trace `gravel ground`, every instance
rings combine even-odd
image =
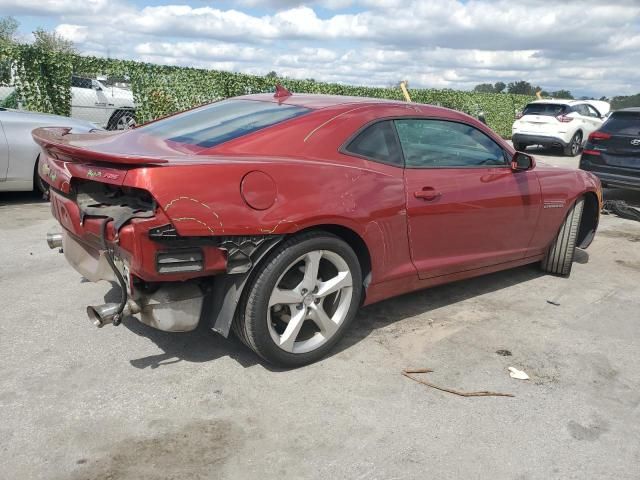
[[[640,224],[606,216],[590,250],[580,251],[570,279],[543,275],[534,265],[402,296],[364,309],[332,356],[312,366],[292,371],[277,371],[262,363],[235,339],[226,340],[204,329],[184,334],[165,334],[127,319],[120,327],[92,328],[84,313],[85,304],[100,302],[110,289],[107,284],[88,284],[45,244],[45,233],[54,223],[45,204],[26,194],[0,194],[0,473],[6,479],[243,479],[247,478],[444,479],[639,479],[640,445]],[[404,367],[430,367],[429,381],[460,390],[489,390],[512,393],[515,397],[463,398],[431,389],[400,376]],[[606,195],[640,204],[640,193],[611,190]],[[526,371],[532,380],[522,382],[508,377],[509,365]],[[576,165],[578,159],[547,157],[538,157],[559,165]],[[498,350],[510,350],[511,356],[497,355]]]

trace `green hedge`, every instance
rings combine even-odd
[[[66,115],[70,114],[70,78],[72,74],[91,76],[103,75],[129,79],[137,108],[136,115],[139,122],[144,122],[217,99],[246,94],[273,91],[275,82],[280,82],[293,92],[362,96],[403,100],[401,89],[362,87],[302,80],[256,76],[230,72],[161,65],[50,52],[28,45],[0,43],[0,84],[7,84],[12,78],[25,109]],[[533,98],[521,95],[477,93],[467,91],[424,89],[411,89],[410,94],[414,102],[438,105],[476,115],[483,111],[488,124],[502,136],[509,137],[515,113]]]

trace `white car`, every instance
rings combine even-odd
[[[47,190],[47,186],[37,174],[38,160],[41,150],[40,146],[36,144],[31,135],[32,130],[39,127],[70,127],[72,133],[86,133],[96,129],[94,124],[84,121],[60,116],[0,108],[0,191],[24,191],[39,190],[44,194]]]
[[[561,147],[566,155],[577,156],[590,134],[600,128],[604,121],[606,115],[610,110],[610,104],[604,101],[588,100],[581,101],[573,100],[538,100],[528,104],[512,125],[512,137],[513,145],[516,150],[523,151],[528,145],[541,145],[545,147]]]
[[[72,76],[71,83],[72,87],[71,117],[88,121],[108,130],[124,130],[135,126],[135,111],[133,95],[130,90],[105,85],[98,80],[76,76]]]

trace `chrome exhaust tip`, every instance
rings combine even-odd
[[[63,244],[63,240],[62,233],[56,232],[48,232],[46,236],[46,240],[48,245],[50,249],[62,248]]]
[[[88,316],[90,320],[97,328],[101,328],[106,325],[113,323],[117,316],[120,304],[118,303],[107,303],[102,305],[92,306],[88,306],[86,310]],[[120,318],[124,316],[135,314],[140,312],[140,307],[137,303],[130,299],[129,299],[123,310],[119,315]]]

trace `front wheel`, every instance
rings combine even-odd
[[[239,313],[234,323],[234,331],[243,342],[268,362],[285,367],[299,367],[319,360],[337,343],[356,314],[362,293],[362,275],[357,256],[347,243],[335,236],[325,232],[313,232],[291,238],[275,249],[257,269],[239,306]]]
[[[49,195],[49,185],[39,176],[40,157],[38,157],[35,164],[34,179],[34,191],[42,196],[44,200],[48,199]]]
[[[576,202],[565,219],[556,238],[550,248],[541,264],[543,270],[550,273],[567,276],[570,274],[573,262],[575,251],[578,231],[583,211],[584,199],[580,198]]]

